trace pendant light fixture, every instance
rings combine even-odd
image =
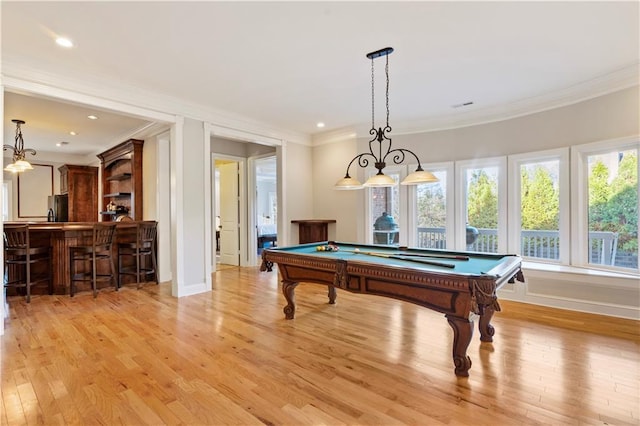
[[[12,122],[16,124],[16,131],[15,142],[13,146],[6,144],[3,145],[3,150],[5,151],[10,149],[13,150],[13,162],[3,169],[13,173],[17,173],[33,169],[32,165],[25,159],[26,153],[30,153],[32,155],[36,155],[36,151],[29,148],[25,149],[20,125],[25,124],[25,121],[17,119],[13,119]]]
[[[396,182],[393,178],[383,173],[388,156],[394,164],[403,164],[407,155],[413,156],[418,164],[418,168],[401,182],[402,185],[415,185],[425,183],[437,182],[438,178],[428,171],[424,171],[417,155],[408,149],[400,148],[392,148],[392,140],[386,135],[392,130],[389,124],[389,55],[393,52],[393,48],[387,47],[365,55],[371,60],[372,123],[369,133],[374,137],[369,142],[369,151],[357,155],[348,164],[345,176],[337,182],[334,188],[340,190],[346,190],[359,189],[365,187],[388,187],[395,186]],[[375,123],[374,70],[374,59],[382,56],[386,56],[386,124],[384,128],[380,127],[376,130]],[[356,160],[359,167],[366,168],[371,162],[379,172],[367,180],[363,185],[357,179],[350,176],[349,169]]]

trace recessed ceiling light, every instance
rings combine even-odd
[[[58,147],[61,147],[69,144],[70,143],[66,141],[62,141],[58,143],[56,143],[57,148]]]
[[[75,136],[78,134],[74,131],[70,131],[69,134]]]
[[[323,128],[325,127],[325,123],[321,122],[319,122],[315,125],[319,128]]]
[[[98,118],[97,116],[93,115],[89,115],[86,117],[92,120],[97,120]]]
[[[69,48],[73,47],[73,42],[69,39],[65,37],[57,37],[56,39],[56,43],[60,46],[67,48]]]

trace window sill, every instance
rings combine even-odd
[[[637,286],[640,279],[640,274],[631,272],[627,273],[623,272],[594,269],[583,267],[570,266],[529,261],[522,261],[522,267],[525,271],[525,277],[526,275],[526,271],[549,273],[554,273],[580,275],[593,278],[603,278],[627,280],[634,280]]]

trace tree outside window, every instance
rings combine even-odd
[[[446,225],[447,221],[446,212],[446,195],[447,175],[446,171],[433,171],[434,175],[440,180],[435,183],[420,184],[416,186],[417,220],[417,247],[432,248],[446,248]]]
[[[619,267],[637,269],[638,265],[638,150],[633,149],[624,151],[614,151],[607,153],[588,156],[589,177],[588,182],[588,217],[590,240],[589,263],[599,264],[606,263]],[[603,238],[594,238],[595,235]]]
[[[483,168],[468,169],[466,174],[467,186],[467,225],[478,229],[479,236],[470,249],[483,252],[498,252],[498,167],[485,167]]]
[[[551,260],[558,260],[560,256],[559,208],[560,204],[559,177],[559,160],[529,163],[520,165],[521,189],[521,252],[523,256]]]

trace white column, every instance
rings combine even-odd
[[[172,130],[171,159],[171,179],[172,209],[171,219],[172,239],[172,255],[175,260],[172,272],[172,295],[179,297],[211,291],[211,281],[207,255],[209,248],[210,225],[206,216],[210,209],[208,205],[210,198],[207,194],[209,175],[204,159],[209,159],[208,149],[205,153],[204,135],[204,122],[186,118],[179,119]]]

